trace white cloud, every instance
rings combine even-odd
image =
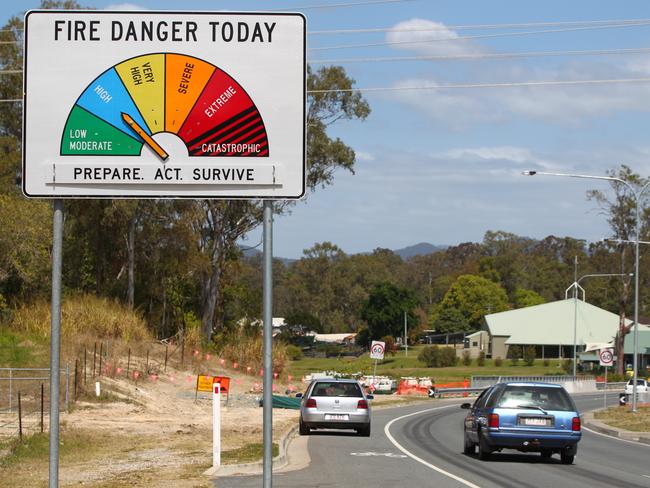
[[[639,112],[650,112],[650,83],[596,84],[590,84],[454,89],[401,90],[396,92],[395,97],[418,111],[428,114],[430,118],[454,129],[458,129],[477,123],[499,121],[520,117],[575,126],[590,118],[624,111]],[[513,82],[522,81],[585,80],[611,78],[630,78],[639,77],[639,73],[612,68],[608,76],[602,76],[582,65],[580,69],[563,69],[541,72],[523,71],[516,68],[502,73],[501,78]],[[426,78],[411,78],[398,81],[393,85],[397,88],[444,85],[438,79]],[[469,80],[470,83],[500,82],[492,80]]]
[[[105,7],[104,6],[104,10],[129,11],[138,11],[149,10],[149,9],[139,5],[131,3],[119,3],[117,4],[111,4]]]
[[[414,18],[397,24],[393,27],[394,31],[389,31],[386,36],[387,42],[398,43],[391,46],[397,49],[410,50],[429,55],[455,55],[472,54],[483,51],[478,46],[468,40],[460,39],[457,33],[441,23],[423,19]]]
[[[375,156],[372,154],[368,152],[356,150],[355,151],[356,160],[366,162],[370,162],[375,160]]]

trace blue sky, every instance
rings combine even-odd
[[[366,0],[276,0],[272,1],[142,0],[129,3],[89,0],[79,3],[94,8],[181,10],[255,10],[288,9],[304,12],[308,23],[308,58],[316,68],[323,59],[342,65],[360,88],[388,88],[364,94],[373,111],[365,122],[340,123],[331,130],[357,151],[356,175],[338,171],[334,185],[315,192],[294,207],[291,214],[276,219],[274,230],[274,255],[295,258],[316,242],[331,241],[350,254],[380,247],[398,248],[424,241],[442,245],[481,241],[486,230],[501,230],[540,239],[550,234],[595,240],[609,235],[605,218],[584,195],[589,188],[608,189],[603,182],[564,178],[520,176],[521,170],[532,169],[543,171],[600,175],[624,163],[645,177],[650,175],[650,141],[647,135],[650,112],[650,82],[481,88],[409,89],[424,86],[569,80],[650,79],[650,52],[625,53],[620,50],[650,48],[650,3],[645,0],[618,2],[588,0],[525,2],[518,0],[420,0],[385,2]],[[1,21],[39,5],[38,1],[1,2]],[[480,56],[471,59],[379,61],[380,57]],[[558,56],[485,58],[496,53],[565,52]],[[594,21],[648,20],[644,25],[607,28]],[[318,31],[384,29],[378,32],[319,33]],[[261,233],[253,232],[245,244],[257,245]],[[599,51],[594,55],[565,54],[569,51]],[[377,44],[385,45],[335,49],[331,47]],[[542,24],[554,24],[507,27],[503,24]]]

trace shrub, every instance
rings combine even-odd
[[[501,367],[503,363],[503,359],[500,357],[496,357],[494,361],[494,365],[497,367]]]
[[[508,353],[509,356],[511,361],[512,366],[516,366],[518,363],[522,353],[521,347],[517,345],[514,345],[509,348]]]
[[[562,361],[562,368],[568,376],[569,375],[573,374],[573,361],[569,359],[567,359]]]
[[[392,336],[385,336],[380,339],[380,341],[385,343],[385,352],[391,355],[392,356],[394,356],[398,349],[394,339]]]
[[[486,355],[484,351],[480,351],[477,360],[477,366],[478,366],[482,367],[485,366],[485,359]]]
[[[424,363],[428,367],[445,367],[454,366],[457,364],[458,360],[454,349],[447,347],[429,346],[422,349],[418,356],[418,360]]]
[[[303,352],[301,348],[297,346],[293,345],[287,345],[286,350],[287,355],[291,360],[295,361],[301,359],[303,356]]]
[[[223,358],[230,362],[237,363],[242,367],[246,367],[250,366],[254,371],[260,371],[263,367],[263,338],[258,327],[252,326],[240,326],[220,336],[216,342],[216,352]],[[287,345],[281,341],[273,341],[272,364],[274,373],[280,374],[285,370],[288,358]]]
[[[536,358],[536,350],[535,346],[529,346],[525,348],[524,353],[524,360],[527,366],[533,366]]]
[[[471,360],[471,355],[469,351],[465,350],[462,354],[462,363],[464,366],[468,366],[471,365],[472,359]]]
[[[550,360],[547,358],[546,357],[543,361],[543,366],[545,367],[549,367],[550,365]]]

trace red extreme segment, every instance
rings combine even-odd
[[[186,143],[190,156],[268,156],[268,143],[266,131],[261,115],[244,89],[230,76],[220,69],[216,69],[178,133],[179,137]]]
[[[307,400],[305,406],[307,408],[317,408],[317,404],[315,399],[311,398]]]

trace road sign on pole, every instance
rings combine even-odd
[[[24,121],[22,190],[28,197],[53,198],[153,198],[166,197],[244,199],[299,199],[305,192],[305,17],[296,13],[133,11],[66,11],[34,10],[25,15]]]
[[[383,360],[385,351],[385,342],[377,341],[372,341],[370,352],[370,359]]]
[[[613,365],[614,361],[614,348],[604,348],[599,350],[599,358],[600,366],[608,367]]]

